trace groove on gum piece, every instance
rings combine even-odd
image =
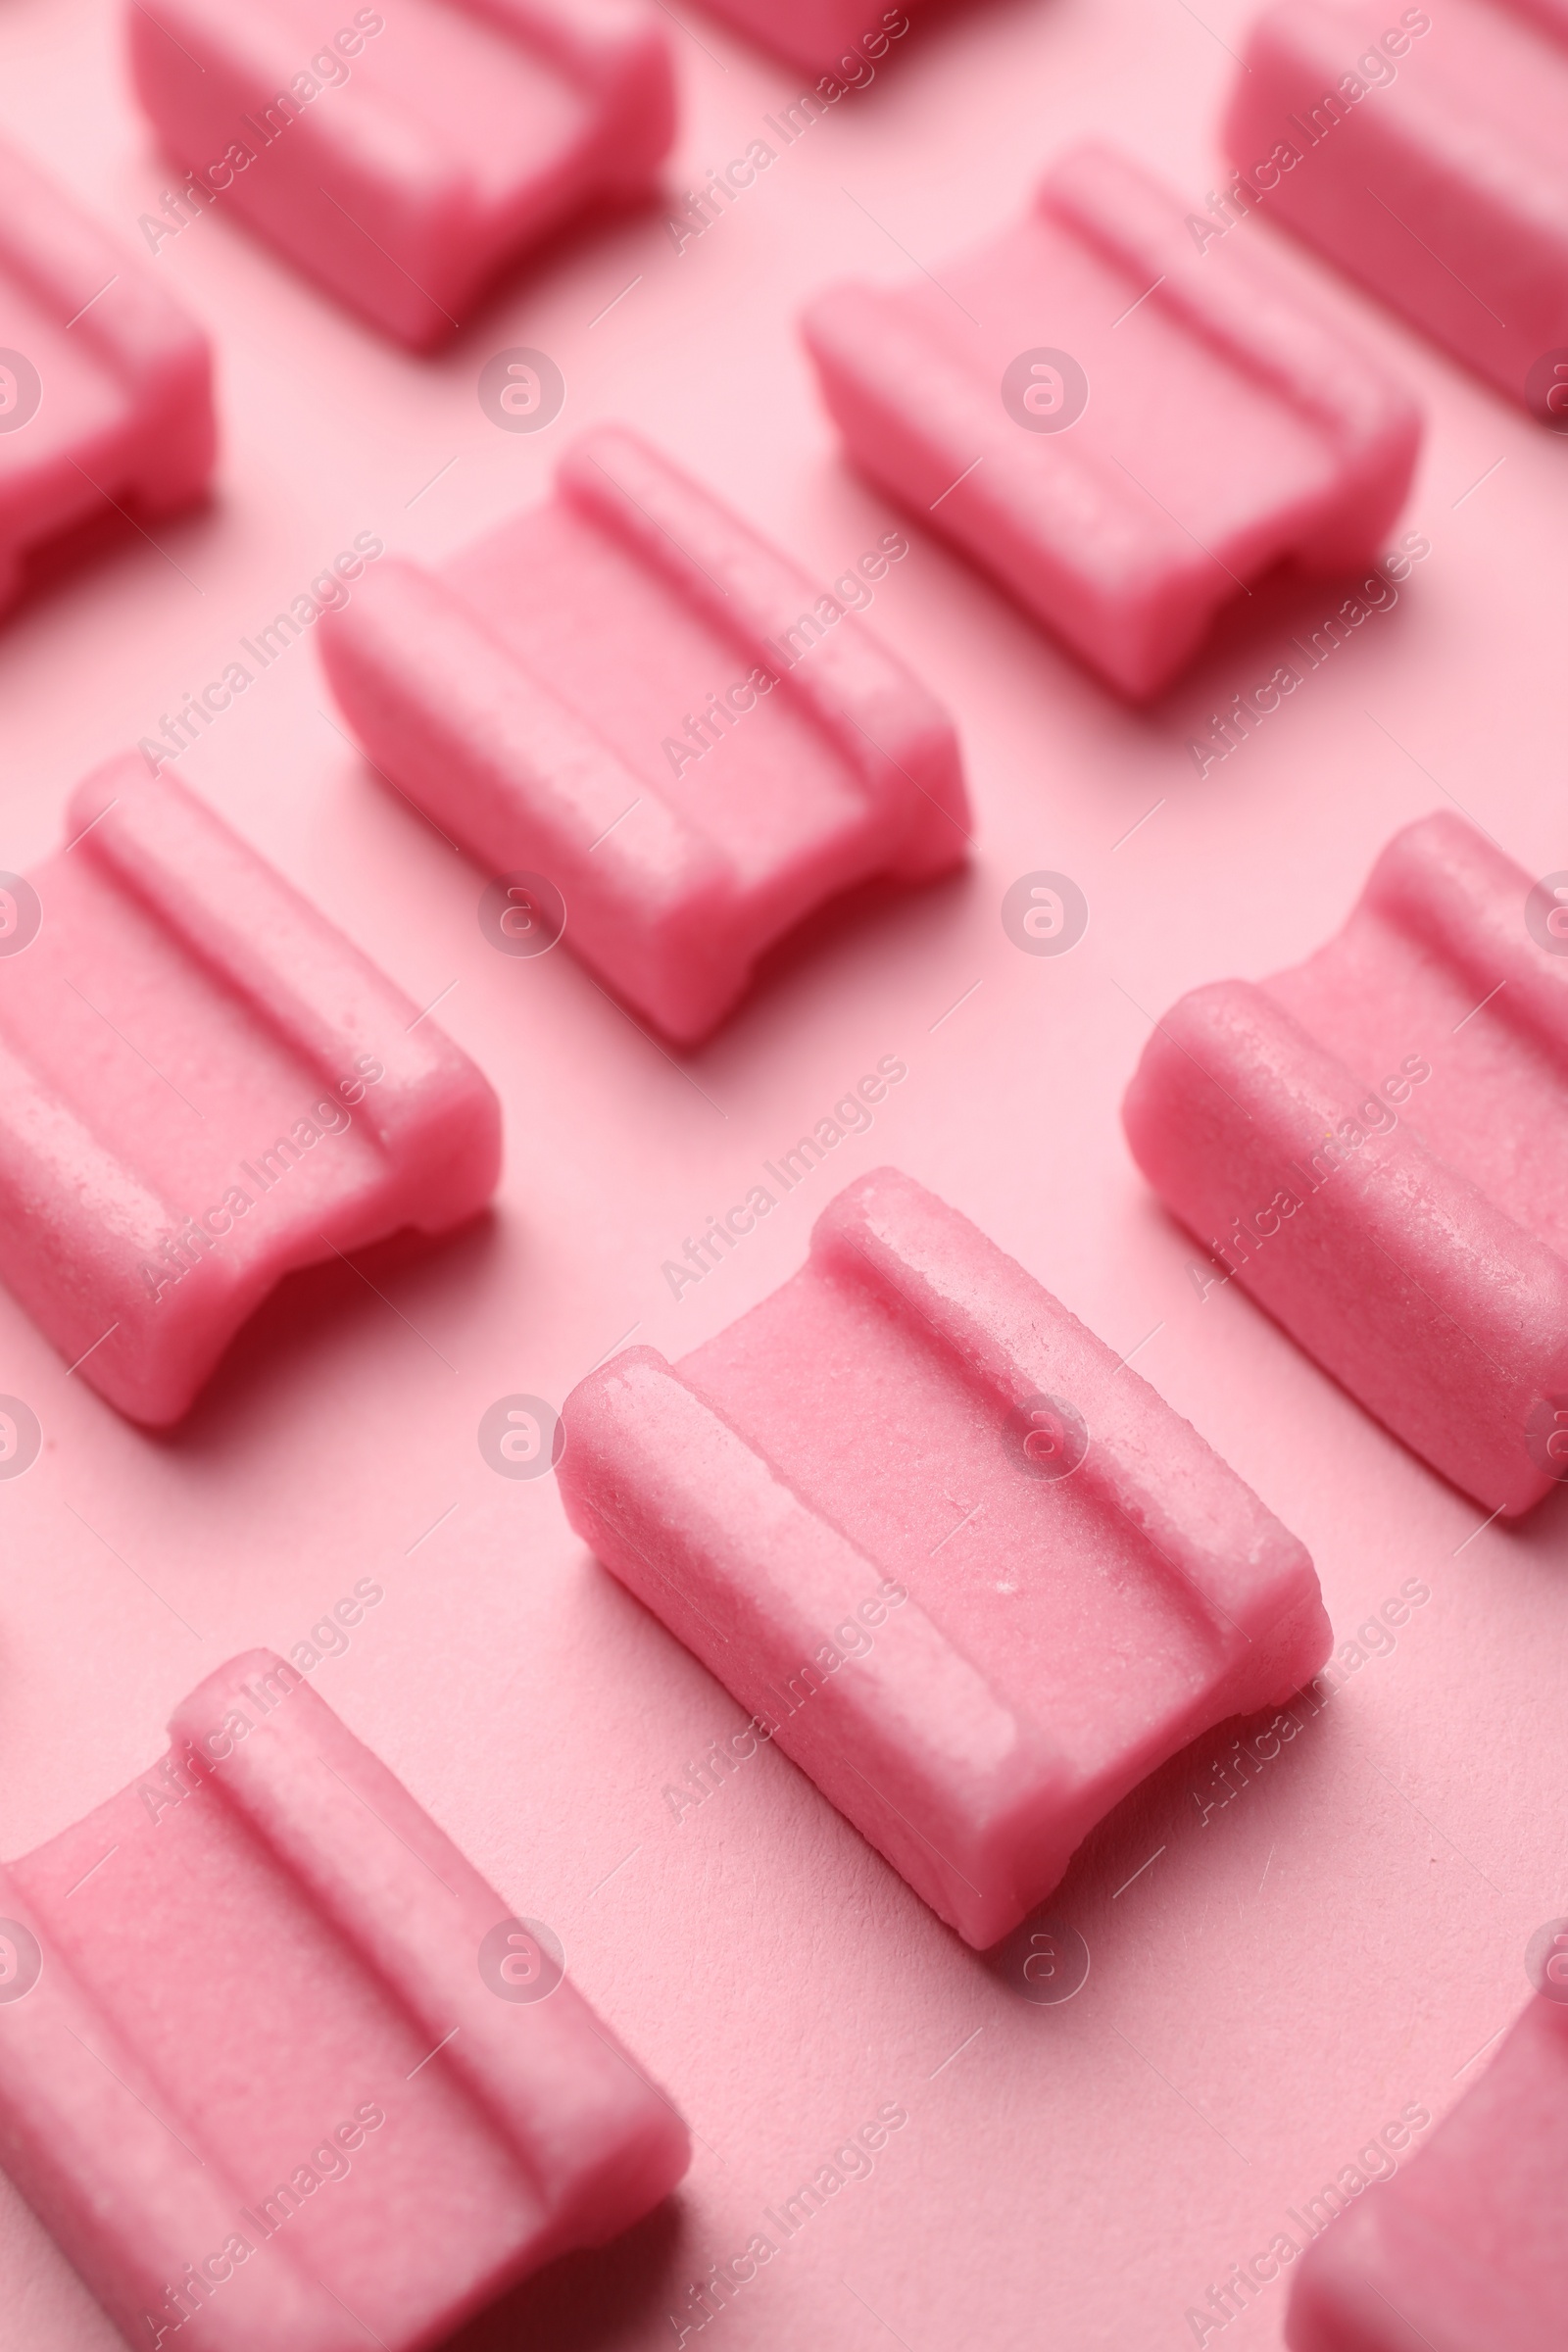
[[[909,1179],[884,1168],[842,1193],[817,1221],[807,1265],[770,1298],[672,1367],[650,1348],[629,1348],[579,1386],[563,1409],[568,1439],[558,1471],[570,1522],[610,1569],[715,1674],[931,1906],[975,1947],[991,1945],[1052,1890],[1087,1831],[1159,1762],[1226,1716],[1286,1698],[1322,1663],[1330,1633],[1308,1555],[1191,1427],[1045,1290],[962,1217]]]

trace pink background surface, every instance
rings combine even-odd
[[[235,1649],[295,1642],[366,1572],[387,1594],[316,1683],[516,1906],[556,1927],[576,1979],[670,2089],[701,2135],[686,2188],[616,2252],[526,2288],[474,2340],[607,2348],[673,2343],[666,2312],[888,2099],[909,2123],[741,2294],[710,2341],[937,2352],[1180,2346],[1186,2309],[1410,2101],[1446,2110],[1525,1997],[1525,1939],[1568,1900],[1561,1854],[1564,1498],[1506,1533],[1401,1451],[1231,1288],[1199,1299],[1179,1237],[1130,1166],[1115,1108],[1153,1013],[1202,978],[1272,970],[1319,941],[1396,824],[1457,800],[1535,874],[1559,867],[1563,448],[1348,291],[1338,298],[1425,401],[1430,436],[1405,518],[1433,544],[1402,595],[1202,782],[1183,746],[1193,721],[1259,678],[1339,601],[1326,585],[1260,590],[1175,695],[1143,715],[1121,710],[926,532],[878,589],[872,618],[957,712],[978,816],[973,869],[923,897],[876,897],[819,923],[710,1048],[681,1066],[648,1042],[565,955],[508,961],[478,932],[479,874],[379,785],[329,722],[313,648],[294,645],[177,767],[406,987],[478,1058],[506,1101],[507,1169],[493,1217],[448,1246],[302,1278],[261,1315],[181,1433],[151,1441],[101,1405],[0,1295],[0,1383],[39,1413],[47,1449],[0,1497],[0,1850],[14,1855],[72,1821],[150,1761],[175,1699]],[[1028,1265],[1185,1412],[1310,1546],[1342,1640],[1413,1575],[1434,1596],[1249,1793],[1201,1826],[1193,1793],[1229,1741],[1217,1734],[1150,1784],[1090,1840],[1060,1899],[1094,1955],[1088,1985],[1063,2008],[1028,2007],[996,1983],[782,1758],[767,1752],[678,1824],[661,1793],[740,1712],[568,1535],[552,1482],[503,1482],[476,1449],[481,1411],[510,1390],[559,1397],[624,1335],[683,1352],[790,1272],[832,1187],[885,1157],[933,1186]],[[636,421],[830,580],[900,518],[842,468],[791,329],[796,305],[832,273],[897,274],[1004,220],[1070,137],[1102,129],[1198,196],[1247,7],[1225,0],[995,0],[920,29],[679,257],[653,210],[569,240],[431,364],[403,359],[331,309],[217,212],[167,244],[155,267],[216,337],[225,449],[212,508],[148,542],[122,527],[0,633],[0,863],[20,870],[53,847],[76,776],[158,723],[363,528],[432,559],[544,486],[567,431],[602,416]],[[6,0],[0,11],[0,125],[127,238],[168,178],[128,100],[112,11],[97,0]],[[876,1119],[677,1305],[660,1263],[886,1053],[910,1065]],[[679,182],[741,152],[801,80],[683,8]],[[105,2352],[119,2339],[14,2192],[0,2184],[2,2352]],[[482,363],[513,343],[543,346],[566,374],[566,412],[537,438],[495,430],[473,395]],[[1041,866],[1073,874],[1093,908],[1088,937],[1060,960],[1019,955],[998,920],[1004,888]],[[1262,2352],[1282,2342],[1284,2281],[1222,2337]]]

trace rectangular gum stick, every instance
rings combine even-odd
[[[946,266],[942,285],[832,286],[808,306],[802,331],[852,457],[868,474],[973,557],[1120,692],[1140,700],[1160,692],[1192,658],[1224,608],[1275,565],[1332,574],[1371,559],[1407,493],[1422,427],[1411,397],[1325,308],[1289,262],[1239,237],[1200,252],[1181,200],[1112,149],[1089,145],[1054,165],[1024,220]],[[1029,425],[1011,376],[1033,354],[1059,377],[1061,421]],[[1069,411],[1062,366],[1082,378]]]
[[[1321,1662],[1329,1632],[1307,1555],[1200,1438],[1102,1343],[961,1217],[897,1172],[883,1169],[840,1197],[817,1223],[808,1267],[742,1323],[673,1369],[649,1348],[630,1348],[582,1384],[564,1408],[568,1438],[558,1473],[571,1522],[605,1561],[714,1673],[922,1896],[973,1945],[993,1943],[1053,1888],[1088,1829],[1162,1758],[1225,1715],[1286,1696]],[[906,1356],[906,1380],[948,1383],[954,1431],[976,1409],[993,1424],[980,1476],[995,1468],[994,1536],[979,1536],[973,1574],[1007,1572],[1023,1589],[1021,1630],[1032,1628],[1031,1586],[1047,1565],[1070,1622],[1075,1576],[1098,1582],[1105,1555],[1118,1556],[1163,1630],[1123,1635],[1148,1686],[1137,1725],[1087,1742],[1009,1688],[1005,1657],[957,1625],[939,1586],[843,1530],[845,1469],[823,1430],[774,1449],[750,1428],[773,1392],[790,1415],[793,1351],[812,1344],[780,1319],[794,1299],[824,1301],[850,1330]],[[1011,1420],[1041,1396],[1067,1403],[1090,1432],[1081,1464],[1058,1484],[1034,1486],[1009,1465]],[[941,1474],[923,1433],[903,1435],[896,1393],[879,1387],[820,1409],[859,1417],[860,1444],[886,1465],[906,1446],[914,1488]],[[1074,1684],[1076,1720],[1093,1711],[1107,1664],[1094,1647],[1056,1662]],[[859,1383],[853,1352],[811,1373]],[[901,1549],[915,1560],[927,1547],[914,1521]],[[964,1454],[946,1476],[974,1484],[975,1463]],[[887,1629],[868,1644],[850,1637],[870,1622]],[[1039,1509],[1012,1533],[1025,1494]],[[824,1648],[848,1658],[823,1672]]]
[[[1530,878],[1468,824],[1445,812],[1404,830],[1385,851],[1346,930],[1304,965],[1260,984],[1222,982],[1191,992],[1157,1023],[1125,1100],[1124,1122],[1138,1163],[1207,1253],[1215,1281],[1234,1276],[1344,1386],[1410,1446],[1493,1512],[1520,1513],[1538,1502],[1561,1474],[1536,1425],[1568,1396],[1568,1267],[1561,1220],[1535,1176],[1531,1140],[1545,1118],[1561,1119],[1568,1083],[1568,960],[1538,946],[1528,924]],[[1425,1078],[1400,1077],[1412,1060]]]
[[[538,2000],[498,1998],[480,1961],[506,1906],[404,1788],[283,1660],[260,1651],[232,1660],[176,1709],[165,1764],[48,1846],[0,1872],[0,1940],[14,1954],[32,1936],[39,1961],[21,1997],[0,1997],[0,2155],[131,2344],[178,2337],[180,2310],[227,2352],[347,2352],[372,2337],[394,2352],[429,2345],[513,2279],[570,2247],[603,2242],[656,2203],[685,2169],[685,2128],[565,1976]],[[325,2121],[373,2088],[377,2147],[288,2211],[262,2171],[285,2083],[289,2102]],[[357,2022],[308,2083],[299,2083],[288,2023],[300,2001],[334,2004]],[[203,1949],[190,1957],[221,1980],[185,1985],[185,2012],[157,1922],[176,1898],[205,1905]],[[86,1894],[80,1856],[99,1849]],[[202,1891],[178,1883],[195,1866]]]
[[[0,1273],[72,1367],[121,1410],[157,1425],[180,1418],[243,1321],[285,1272],[408,1227],[439,1234],[483,1207],[499,1170],[499,1102],[472,1062],[288,883],[190,793],[129,755],[86,778],[69,804],[66,847],[22,889],[35,904],[37,934],[0,962]],[[102,1004],[110,973],[137,998],[134,1011]]]
[[[138,257],[105,235],[21,151],[0,142],[0,298],[8,317],[7,343],[30,345],[21,356],[37,371],[39,408],[23,425],[0,432],[0,612],[22,591],[27,558],[114,502],[151,520],[195,504],[207,487],[217,449],[208,338]]]
[[[825,601],[807,573],[636,435],[601,426],[566,451],[552,505],[512,518],[438,574],[400,560],[383,561],[346,612],[329,617],[320,638],[328,678],[345,715],[378,770],[498,875],[540,876],[564,904],[564,942],[648,1020],[684,1045],[706,1038],[751,983],[760,956],[828,898],[877,874],[917,886],[960,863],[968,844],[968,808],[956,731],[944,709],[850,612],[841,611],[798,661],[785,643],[792,625]],[[764,718],[743,717],[711,752],[730,765],[728,794],[669,770],[669,728],[681,726],[674,683],[660,723],[645,723],[645,677],[678,662],[710,687],[762,675],[769,720],[790,731],[791,757],[755,774],[749,763]],[[514,577],[538,529],[548,531],[552,616],[581,610],[570,672]],[[775,831],[759,840],[760,808]]]
[[[1568,340],[1568,15],[1557,0],[1447,0],[1433,9],[1365,0],[1330,7],[1317,0],[1282,0],[1253,21],[1223,136],[1244,192],[1237,203],[1294,230],[1540,420],[1552,423],[1563,413],[1568,371],[1553,368]]]

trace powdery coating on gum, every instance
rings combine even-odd
[[[1256,19],[1225,123],[1225,145],[1236,166],[1225,211],[1234,221],[1255,209],[1297,232],[1511,398],[1545,421],[1559,421],[1568,402],[1568,21],[1551,0],[1445,0],[1440,10],[1373,0],[1329,6],[1318,0],[1285,0]]]
[[[1285,2335],[1292,2352],[1401,2352],[1418,2343],[1446,2352],[1560,2352],[1564,2337],[1564,2255],[1568,2227],[1568,2008],[1539,1997],[1517,2022],[1485,2071],[1409,2166],[1372,2196],[1359,2199],[1307,2248],[1296,2276]]]
[[[110,239],[16,149],[0,144],[0,301],[6,349],[0,352],[0,612],[22,592],[27,555],[105,510],[106,499],[150,521],[194,504],[207,488],[216,452],[209,341],[149,268]]]
[[[683,2123],[564,1975],[535,1999],[489,1963],[499,1935],[528,1933],[394,1776],[345,1727],[290,1664],[261,1650],[230,1660],[176,1710],[164,1762],[50,1843],[0,1870],[0,2160],[131,2345],[154,2347],[192,2335],[232,2352],[412,2352],[436,2342],[508,2284],[570,2248],[603,2243],[662,2200],[685,2171],[690,2151]]]
[[[570,1522],[613,1572],[699,1656],[933,1908],[977,1948],[994,1943],[1053,1888],[1086,1832],[1156,1764],[1226,1716],[1286,1699],[1325,1658],[1331,1635],[1308,1555],[1185,1421],[1017,1265],[955,1211],[899,1172],[882,1169],[838,1196],[816,1224],[808,1265],[768,1299],[672,1368],[649,1348],[630,1348],[580,1385],[563,1408],[568,1439],[558,1471]]]
[[[96,771],[72,796],[63,849],[27,882],[8,877],[16,917],[0,967],[0,1275],[76,1374],[131,1418],[161,1426],[181,1417],[242,1323],[284,1273],[412,1227],[438,1235],[478,1212],[500,1172],[500,1104],[470,1060],[285,880],[169,774],[153,778],[133,755]]]
[[[813,300],[802,324],[829,407],[858,466],[969,553],[1121,693],[1153,696],[1188,662],[1239,589],[1282,563],[1330,575],[1363,565],[1375,553],[1407,492],[1421,430],[1413,401],[1320,305],[1280,258],[1240,237],[1200,253],[1182,202],[1109,148],[1084,147],[1052,169],[1026,220],[943,267],[941,286],[925,279],[887,290],[845,284]],[[1020,394],[1012,377],[1031,358],[1054,371]],[[1030,414],[1030,393],[1053,393]]]
[[[830,588],[809,576],[636,435],[605,426],[570,445],[550,502],[514,515],[437,571],[386,558],[347,611],[327,616],[319,633],[324,666],[342,711],[378,769],[498,876],[541,877],[564,902],[564,944],[639,1013],[682,1044],[706,1037],[745,993],[760,955],[825,900],[875,875],[921,883],[962,862],[969,817],[956,737],[947,713],[854,611],[908,545],[889,532]]]
[[[594,201],[624,202],[648,192],[674,134],[674,90],[668,47],[658,14],[640,0],[511,0],[503,11],[447,0],[402,0],[388,11],[328,0],[129,0],[124,16],[136,94],[185,177],[142,226],[153,250],[210,209],[241,218],[330,292],[395,339],[421,350],[453,335],[496,273]]]
[[[1123,1117],[1134,1157],[1208,1256],[1195,1272],[1201,1293],[1234,1278],[1366,1407],[1433,1466],[1494,1513],[1528,1510],[1568,1468],[1568,1225],[1559,1171],[1568,1139],[1568,961],[1533,936],[1531,879],[1462,819],[1445,812],[1406,828],[1384,851],[1345,930],[1303,964],[1261,983],[1223,982],[1192,992],[1156,1025],[1126,1096]]]

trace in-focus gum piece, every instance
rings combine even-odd
[[[1560,2352],[1564,2341],[1564,2253],[1568,2230],[1568,2008],[1539,1997],[1516,2023],[1479,2080],[1396,2178],[1360,2196],[1309,2244],[1296,2268],[1285,2334],[1291,2352]]]
[[[1254,22],[1226,122],[1224,139],[1241,176],[1232,214],[1255,204],[1267,220],[1288,225],[1516,402],[1560,427],[1568,408],[1568,13],[1559,0],[1444,0],[1441,8],[1396,7],[1388,0],[1284,0]]]
[[[516,514],[436,571],[388,558],[320,634],[323,662],[338,703],[374,764],[495,873],[541,873],[565,900],[565,942],[633,1006],[673,1039],[689,1044],[709,1033],[747,989],[757,957],[822,901],[876,874],[918,883],[953,868],[966,854],[968,813],[956,739],[945,711],[855,615],[888,566],[889,534],[829,593],[634,434],[604,427],[575,441],[561,464],[553,500]]]
[[[961,546],[1123,694],[1141,698],[1160,692],[1197,651],[1221,608],[1276,564],[1332,575],[1370,559],[1405,498],[1421,430],[1413,402],[1256,240],[1234,236],[1199,252],[1182,202],[1111,150],[1090,146],[1055,166],[1023,221],[928,277],[888,290],[847,283],[815,299],[803,323],[828,405],[858,466]]]
[[[137,96],[187,180],[166,215],[171,235],[208,207],[238,214],[299,268],[391,337],[419,350],[451,336],[498,271],[594,201],[628,202],[650,191],[675,131],[672,70],[661,21],[644,0],[398,0],[395,9],[353,8],[334,0],[130,0],[124,17]]]
[[[770,1298],[671,1368],[652,1348],[629,1348],[580,1385],[565,1403],[566,1445],[558,1471],[569,1520],[605,1563],[713,1672],[929,1904],[976,1948],[997,1941],[1055,1886],[1087,1831],[1154,1766],[1226,1716],[1285,1700],[1326,1656],[1331,1634],[1308,1554],[1182,1418],[1014,1261],[916,1182],[884,1168],[840,1194],[815,1224],[808,1265]]]
[[[140,260],[110,239],[16,149],[0,143],[0,612],[17,598],[29,553],[117,504],[146,520],[168,515],[197,501],[208,486],[216,450],[208,339]]]
[[[284,1273],[412,1227],[438,1234],[476,1214],[494,1189],[500,1158],[500,1105],[482,1073],[375,966],[199,800],[132,754],[96,770],[72,796],[64,847],[25,883],[6,876],[10,950],[0,956],[0,1276],[76,1373],[132,1419],[164,1425],[182,1415],[240,1325]]]
[[[261,1650],[232,1660],[182,1703],[163,1762],[67,1832],[0,1873],[0,2160],[132,2346],[190,2340],[231,2352],[409,2352],[436,2341],[504,2287],[566,2249],[603,2243],[661,2201],[687,2168],[686,2129],[570,1982],[391,1772],[353,1736],[291,1665]]]
[[[1531,934],[1531,879],[1463,819],[1442,812],[1404,829],[1383,852],[1344,931],[1302,964],[1260,983],[1222,982],[1191,992],[1156,1025],[1126,1097],[1123,1118],[1135,1157],[1164,1201],[1212,1256],[1215,1282],[1231,1274],[1339,1382],[1430,1464],[1492,1511],[1524,1512],[1568,1473],[1568,1212],[1560,1174],[1568,1142],[1568,961]]]
[[[876,0],[705,0],[710,12],[727,21],[751,38],[806,71],[855,85],[873,76],[864,62],[887,56],[890,44],[909,31],[909,12],[902,7],[879,8]]]

